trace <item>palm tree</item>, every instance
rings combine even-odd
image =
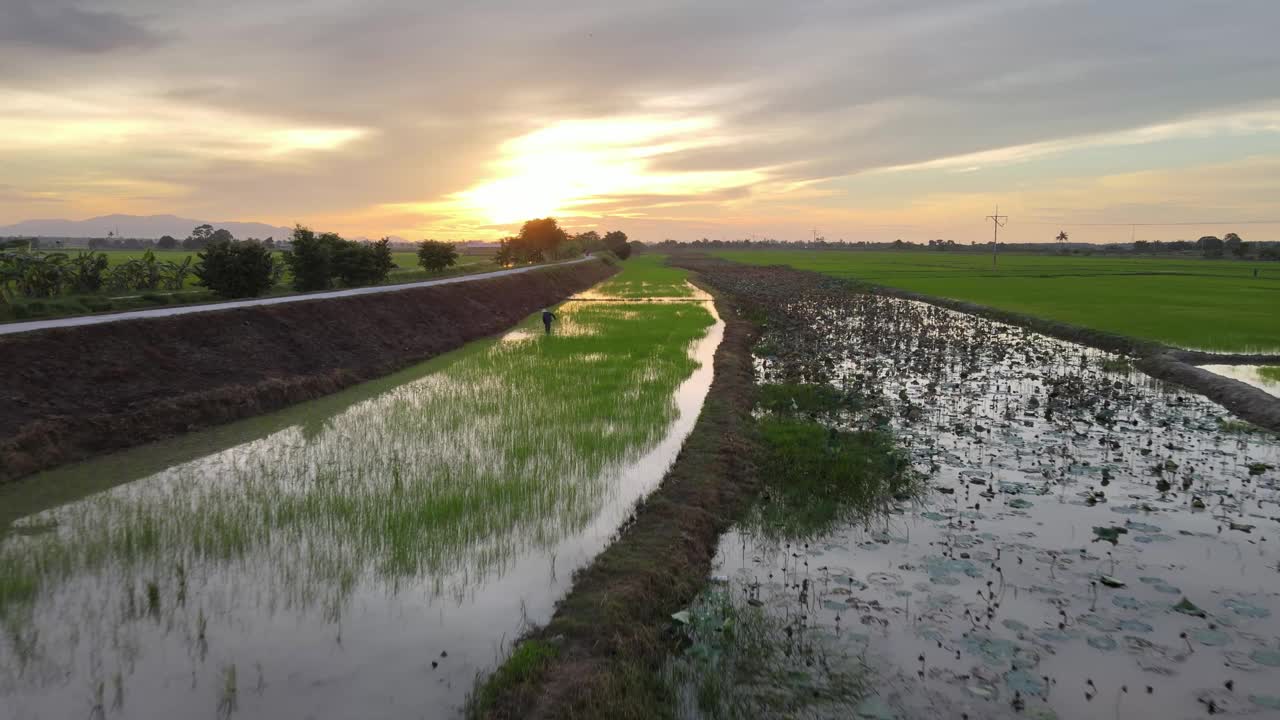
[[[1068,234],[1064,231],[1060,231],[1056,237],[1057,243],[1066,243],[1069,238]]]

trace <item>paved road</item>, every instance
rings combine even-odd
[[[549,265],[537,265],[441,279],[392,285],[365,287],[286,296],[182,306],[176,306],[125,312],[0,324],[0,335],[12,334],[57,328],[63,328],[139,319],[155,318],[197,313],[212,312],[238,308],[269,305],[371,294],[397,292],[409,289],[467,282],[523,273],[555,265],[568,265],[595,260],[593,258],[581,258]]]

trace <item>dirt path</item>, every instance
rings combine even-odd
[[[182,315],[118,321],[0,336],[0,356],[5,358],[7,371],[0,374],[0,483],[58,465],[267,412],[393,372],[509,327],[534,312],[595,284],[617,271],[601,262],[585,262],[386,292],[353,294],[324,299],[309,296],[288,302]]]
[[[159,308],[152,309],[0,324],[0,335],[136,320],[171,317],[198,313],[219,312],[234,309],[257,307],[389,293],[453,284],[480,281],[520,274],[549,267],[566,266],[591,261],[592,257],[573,260],[547,265],[521,267],[497,271],[432,280],[399,284],[345,289],[275,297]]]

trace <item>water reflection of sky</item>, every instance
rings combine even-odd
[[[890,408],[914,403],[926,412],[916,423],[894,412],[900,439],[936,491],[869,527],[847,527],[807,543],[775,545],[734,531],[721,543],[718,572],[729,575],[740,598],[755,589],[771,613],[800,627],[831,649],[826,662],[866,667],[874,692],[858,717],[1061,717],[1192,717],[1206,714],[1274,711],[1280,684],[1280,574],[1273,545],[1280,537],[1280,443],[1273,435],[1233,433],[1226,410],[1190,393],[1165,388],[1138,373],[1104,371],[1099,352],[970,317],[958,323],[946,312],[882,298],[900,313],[901,332],[942,327],[990,340],[981,358],[945,358],[940,374],[921,373],[922,353],[941,351],[907,341],[895,357],[875,357],[856,346],[834,347],[841,379],[874,373]],[[1064,387],[1094,398],[1045,419],[1046,406]],[[842,319],[855,327],[863,317]]]

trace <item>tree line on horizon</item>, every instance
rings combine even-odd
[[[1044,254],[1132,254],[1147,255],[1168,254],[1197,255],[1209,259],[1229,257],[1270,261],[1280,260],[1280,241],[1262,241],[1246,242],[1236,232],[1228,233],[1222,238],[1207,235],[1195,241],[1136,241],[1129,243],[1067,243],[1067,233],[1060,232],[1055,243],[999,243],[1000,250]],[[829,241],[819,235],[815,240],[787,241],[770,238],[760,239],[749,238],[732,240],[703,238],[691,241],[679,241],[669,238],[653,245],[654,250],[670,252],[685,249],[772,249],[946,251],[991,253],[991,242],[958,243],[952,240],[934,239],[921,243],[899,239],[891,241]]]

